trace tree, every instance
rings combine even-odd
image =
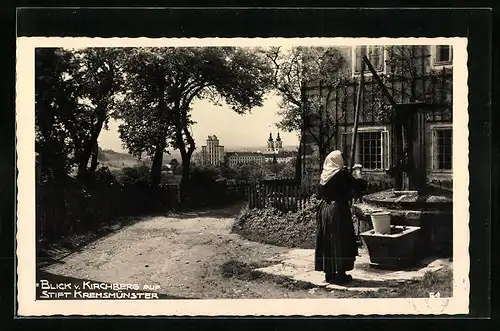
[[[74,92],[74,86],[72,81],[68,79],[68,72],[75,69],[71,60],[72,54],[64,49],[50,48],[36,48],[35,53],[35,148],[39,154],[41,174],[42,179],[61,179],[67,176],[73,163],[73,141],[67,123],[67,118],[77,109],[77,97]]]
[[[79,69],[71,73],[73,81],[75,81],[79,100],[77,116],[81,116],[83,121],[69,123],[78,124],[78,128],[75,126],[72,130],[76,135],[81,134],[79,137],[75,137],[75,156],[78,166],[78,178],[82,179],[95,172],[98,164],[98,140],[101,130],[106,127],[112,112],[119,89],[123,81],[121,69],[122,59],[122,53],[120,49],[116,48],[88,48],[74,53],[74,57]],[[88,170],[88,163],[92,155],[92,160],[90,168]]]
[[[344,80],[342,73],[342,68],[345,63],[345,59],[342,54],[338,49],[331,47],[295,47],[288,51],[284,50],[280,47],[272,47],[263,51],[267,58],[272,64],[274,70],[273,81],[273,86],[281,98],[279,114],[282,116],[282,120],[278,123],[278,127],[289,132],[300,132],[303,122],[302,114],[303,106],[303,90],[310,86],[323,82],[323,85],[335,86]]]
[[[273,162],[266,163],[265,165],[266,171],[269,174],[273,174],[271,175],[275,176],[282,171],[282,170],[285,166],[284,164],[280,163],[277,162],[275,156]]]
[[[163,101],[167,96],[165,78],[167,74],[163,58],[160,57],[160,52],[149,49],[127,49],[127,59],[124,64],[126,81],[124,97],[119,106],[117,117],[124,121],[119,127],[120,137],[131,154],[139,158],[146,154],[152,161],[150,176],[152,184],[156,186],[161,182],[161,169],[163,162],[163,154],[168,153],[167,148],[174,134],[171,122],[162,106]]]
[[[218,166],[219,173],[221,177],[229,179],[236,179],[237,175],[237,174],[236,170],[228,165],[227,162],[225,162]]]
[[[176,173],[178,166],[179,168],[179,163],[177,159],[173,158],[175,159],[172,159],[169,163],[171,167],[171,170],[175,173]]]
[[[331,47],[295,47],[286,52],[281,47],[273,47],[263,51],[274,67],[273,85],[281,99],[279,113],[283,119],[278,123],[278,127],[289,132],[298,132],[302,146],[306,134],[310,136],[317,147],[322,158],[326,157],[331,140],[335,135],[335,121],[328,110],[328,103],[332,101],[331,95],[335,87],[347,80],[343,70],[346,60],[338,49]],[[319,93],[308,93],[308,88],[319,88]],[[296,163],[297,168],[301,166],[300,158]]]
[[[249,163],[247,164],[240,164],[234,169],[236,174],[236,180],[241,181],[252,183],[256,183],[264,179],[265,179],[267,173],[269,173],[268,168],[264,165],[253,163]]]
[[[104,161],[108,160],[108,159],[104,151],[103,151],[101,147],[98,147],[98,151],[97,158],[99,161]]]
[[[294,161],[285,163],[282,169],[279,171],[278,176],[280,178],[284,178],[288,179],[295,178],[296,173],[295,172],[296,167],[295,163],[295,159]]]
[[[49,49],[40,48],[36,50],[36,69],[35,88],[37,135],[37,143],[42,160],[42,169],[52,168],[57,174],[67,174],[74,164],[78,165],[78,179],[84,179],[88,173],[94,173],[98,164],[98,150],[97,140],[102,129],[106,124],[113,106],[113,100],[120,84],[119,66],[120,65],[118,49],[96,48],[90,48],[81,50]],[[93,156],[90,171],[87,167],[92,154]]]
[[[190,117],[192,101],[196,98],[207,98],[216,104],[226,103],[235,111],[242,114],[262,104],[264,95],[270,87],[270,68],[261,55],[251,49],[230,47],[170,47],[166,48],[141,48],[132,50],[127,65],[127,79],[129,83],[122,108],[122,118],[125,122],[120,129],[121,137],[131,151],[145,151],[154,156],[152,170],[153,185],[157,183],[155,173],[159,170],[156,165],[160,164],[163,152],[169,144],[180,151],[182,160],[182,177],[181,184],[185,184],[189,178],[191,157],[196,147],[190,128],[193,123]]]
[[[384,75],[380,75],[382,82],[394,92],[393,97],[401,102],[408,100],[409,103],[436,103],[435,97],[437,93],[441,99],[438,103],[449,106],[451,103],[451,76],[446,76],[443,71],[439,71],[430,67],[431,56],[429,52],[429,46],[423,45],[394,45],[387,48],[388,57],[386,63],[388,69],[388,73]],[[379,85],[375,84],[371,92],[373,95],[372,102],[369,106],[374,110],[378,120],[383,121],[390,120],[393,114],[393,109],[389,102],[383,97]],[[443,89],[449,89],[450,94],[444,93]]]

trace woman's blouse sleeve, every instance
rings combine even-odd
[[[365,191],[367,187],[367,181],[361,178],[358,179],[354,178],[353,185],[354,185],[354,189],[359,192]]]
[[[360,179],[353,177],[353,175],[349,172],[347,172],[351,186],[352,189],[357,193],[359,193],[365,191],[367,187],[367,183],[365,179],[359,178]]]

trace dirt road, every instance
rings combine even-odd
[[[240,207],[225,210],[192,213],[144,218],[140,221],[122,228],[115,232],[90,244],[83,249],[68,256],[58,263],[46,267],[44,271],[55,275],[109,283],[130,283],[142,285],[159,285],[159,293],[170,296],[185,298],[281,298],[332,297],[332,293],[320,290],[309,291],[309,286],[280,279],[271,278],[252,272],[253,268],[269,265],[273,257],[289,249],[244,240],[238,235],[231,233],[231,227]]]

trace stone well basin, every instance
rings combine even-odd
[[[402,192],[391,189],[367,195],[363,197],[362,202],[354,204],[354,212],[360,221],[360,231],[366,231],[373,228],[371,220],[371,213],[378,211],[387,211],[391,213],[391,225],[397,225],[416,226],[421,228],[420,238],[417,243],[418,248],[418,253],[424,256],[433,255],[448,257],[452,256],[453,222],[453,203],[452,194],[447,192],[420,194],[414,191],[404,191]]]
[[[416,243],[418,239],[420,228],[411,226],[398,226],[392,225],[390,233],[384,234],[378,233],[373,230],[368,230],[360,234],[368,250],[370,258],[371,266],[382,268],[397,269],[403,269],[411,266],[415,264],[415,255]]]
[[[389,189],[364,196],[362,200],[364,203],[376,206],[383,207],[390,209],[419,210],[427,211],[432,210],[444,211],[447,210],[452,211],[453,205],[453,198],[451,193],[445,192],[420,194],[416,191],[397,191],[393,189]]]

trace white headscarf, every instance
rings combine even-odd
[[[324,185],[344,167],[344,162],[342,154],[339,150],[335,150],[328,155],[325,159],[323,166],[323,170],[320,177],[320,185]]]

